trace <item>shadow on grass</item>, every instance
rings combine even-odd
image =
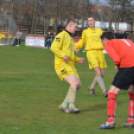
[[[81,109],[81,112],[84,113],[90,111],[94,111],[103,109],[104,110],[108,109],[107,108],[107,102],[103,102],[99,103],[98,101],[98,103],[90,105],[89,108]],[[117,101],[118,106],[119,105],[123,105],[123,102],[122,104],[123,101]]]
[[[98,131],[101,131],[99,130],[103,131],[107,131],[112,132],[116,131],[117,133],[117,130],[120,130],[124,127],[118,127],[114,126],[116,127],[112,129],[101,129],[97,128]]]
[[[90,107],[85,109],[82,109],[81,112],[87,112],[92,110],[93,112],[94,110],[97,111],[95,110],[106,109],[107,107],[106,102],[102,103],[98,103],[94,105],[90,105]]]

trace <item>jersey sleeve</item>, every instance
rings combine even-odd
[[[65,57],[66,56],[64,52],[63,52],[61,48],[62,48],[63,42],[63,34],[60,34],[56,36],[51,46],[51,51],[57,56],[61,58]]]
[[[103,30],[101,28],[101,36],[103,34]]]
[[[78,63],[79,61],[79,57],[75,56],[75,62]]]
[[[105,49],[110,57],[111,57],[118,68],[119,68],[120,64],[120,59],[118,55],[115,51],[111,45],[107,44],[105,45]]]
[[[76,47],[81,48],[85,45],[86,39],[84,32],[84,30],[81,37],[81,38],[75,45]]]

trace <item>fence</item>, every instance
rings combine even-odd
[[[5,35],[5,37],[13,36],[11,37],[13,37],[16,31],[12,31],[4,30],[0,30],[0,33]]]
[[[31,34],[31,27],[33,26],[29,25],[18,25],[18,27],[23,34]],[[37,26],[36,34],[43,35],[44,35],[44,26]],[[75,36],[76,37],[80,37],[82,33],[82,30],[78,30],[80,31],[76,31]],[[57,29],[57,33],[61,32],[64,28],[65,30],[65,27],[58,27]],[[48,31],[52,31],[52,26],[49,26],[48,29]],[[128,33],[133,32],[134,34],[134,31],[125,31]],[[104,29],[104,31],[108,31],[106,30]],[[112,31],[113,31],[113,30],[112,29]]]
[[[33,26],[29,25],[18,25],[19,30],[24,34],[31,34],[31,27]],[[37,26],[36,33],[37,34],[45,35],[44,34],[44,26]]]
[[[18,25],[19,30],[24,34],[31,34],[31,27],[33,26],[29,25]],[[36,34],[44,35],[44,26],[37,26]],[[82,32],[83,31],[76,31],[75,35],[76,37],[80,37]],[[65,27],[58,27],[57,29],[57,33],[61,32],[64,28]],[[49,31],[52,31],[52,27],[50,25],[48,28]]]

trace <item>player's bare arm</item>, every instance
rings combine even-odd
[[[75,52],[78,53],[78,47],[75,46],[74,49]]]
[[[81,64],[84,62],[85,58],[79,58],[79,59],[78,63]]]
[[[69,59],[66,55],[65,57],[63,57],[64,62],[68,63]]]

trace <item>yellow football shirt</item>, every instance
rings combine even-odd
[[[69,61],[74,62],[72,63],[78,62],[79,58],[75,56],[74,51],[74,47],[75,43],[74,43],[73,39],[67,31],[63,31],[59,33],[55,38],[51,46],[51,50],[55,55],[55,68],[56,70],[63,61],[64,63],[63,58],[63,57],[67,56],[69,59]]]
[[[100,36],[101,36],[103,32],[102,29],[96,27],[93,29],[89,28],[85,29],[82,33],[82,36],[78,43],[75,44],[76,47],[81,48],[85,45],[85,50],[88,50],[86,51],[91,50],[103,50],[104,48],[101,42],[101,40]]]

